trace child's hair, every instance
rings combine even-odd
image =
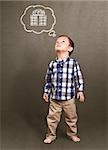
[[[67,37],[69,41],[70,46],[73,47],[73,51],[74,50],[74,43],[70,37],[66,35],[60,35],[59,37],[58,35],[58,39],[60,37]],[[70,52],[69,53],[69,57],[71,55],[72,51]]]

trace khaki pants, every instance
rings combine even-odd
[[[70,138],[72,135],[76,135],[77,133],[77,125],[76,125],[78,117],[76,112],[76,108],[75,99],[71,99],[71,100],[64,101],[50,100],[49,112],[47,118],[48,132],[46,136],[56,137],[56,131],[59,121],[60,123],[60,118],[63,110],[64,113],[65,121],[67,125],[67,134]]]

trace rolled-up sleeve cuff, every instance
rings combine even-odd
[[[78,90],[78,92],[84,92],[84,90]]]
[[[78,89],[78,92],[83,92],[84,91],[84,87],[82,86],[81,85]]]
[[[44,89],[44,93],[48,94],[49,96],[50,92],[50,88],[48,91],[48,89]]]

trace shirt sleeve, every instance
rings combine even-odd
[[[84,91],[84,81],[83,77],[79,63],[76,61],[75,60],[74,71],[74,75],[77,89],[79,92],[82,91]]]
[[[44,93],[48,93],[46,94],[50,95],[52,86],[51,78],[52,74],[52,61],[51,61],[48,66],[47,71],[45,77],[45,82],[44,89]]]

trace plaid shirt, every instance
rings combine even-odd
[[[48,94],[53,99],[60,100],[64,100],[73,99],[71,98],[75,97],[75,89],[77,88],[78,91],[83,91],[84,89],[84,84],[82,75],[80,67],[77,61],[69,57],[67,58],[66,58],[61,61],[57,60],[57,57],[53,62],[52,60],[49,64],[45,78],[45,81],[44,92]]]

